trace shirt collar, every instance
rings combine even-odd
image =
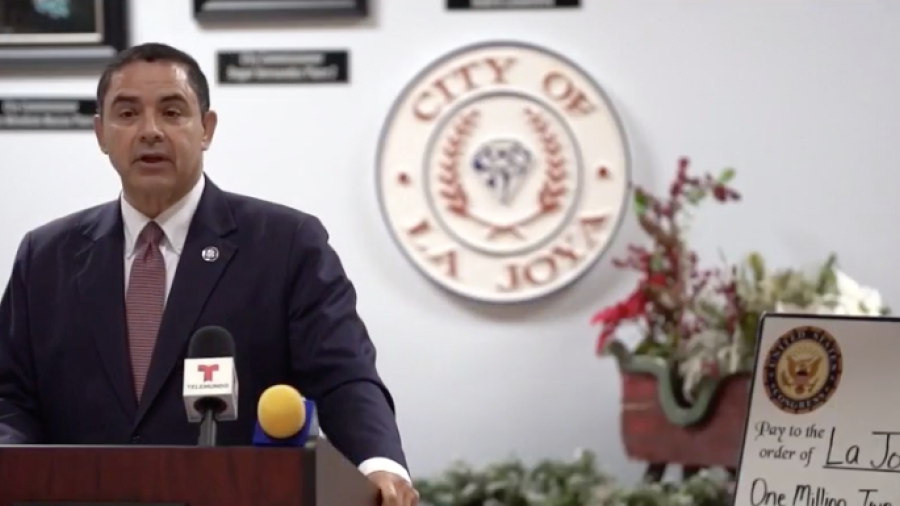
[[[154,220],[150,220],[125,200],[124,195],[120,195],[121,210],[124,226],[126,257],[132,257],[138,236],[143,229],[150,221],[154,221],[160,226],[164,233],[163,243],[168,245],[175,253],[180,255],[184,246],[191,221],[202,196],[205,184],[205,177],[201,175],[198,181],[189,193],[179,201],[161,214]]]

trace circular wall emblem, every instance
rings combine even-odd
[[[515,302],[537,298],[566,287],[590,268],[602,254],[618,227],[629,193],[629,161],[626,137],[618,117],[606,95],[585,72],[567,59],[544,49],[520,43],[498,43],[466,47],[441,58],[416,77],[395,104],[383,131],[378,158],[378,188],[382,212],[394,237],[411,261],[432,280],[461,296],[487,302]]]
[[[767,395],[774,404],[783,411],[795,414],[809,413],[824,405],[834,393],[839,384],[842,372],[842,357],[839,345],[831,334],[820,328],[807,326],[793,329],[780,337],[772,346],[767,355],[762,374]]]

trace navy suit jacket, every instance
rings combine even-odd
[[[371,457],[386,457],[406,466],[394,414],[393,399],[375,370],[376,351],[356,310],[356,295],[319,219],[296,210],[223,191],[208,181],[188,233],[168,300],[144,391],[139,403],[134,393],[128,358],[124,301],[124,231],[118,200],[61,218],[26,234],[18,250],[10,280],[0,303],[0,444],[138,444],[195,445],[199,426],[187,422],[182,399],[183,363],[189,339],[196,329],[213,324],[227,329],[234,335],[240,396],[238,421],[220,423],[219,440],[221,445],[250,445],[257,401],[263,391],[274,384],[289,383],[318,404],[319,420],[330,441],[356,465]],[[204,261],[200,252],[214,246],[220,253],[216,262]]]

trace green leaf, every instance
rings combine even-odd
[[[748,263],[753,274],[753,278],[756,282],[760,282],[764,280],[766,276],[766,269],[763,257],[758,252],[752,252],[748,258]]]
[[[733,168],[726,168],[717,178],[718,183],[725,184],[729,182],[735,178],[736,172]]]
[[[655,253],[650,256],[649,262],[649,267],[652,272],[659,272],[663,271],[665,265],[662,257],[659,253]]]
[[[640,215],[645,213],[649,204],[649,198],[642,190],[638,189],[639,190],[634,191],[634,204],[636,213]]]
[[[648,336],[648,337],[641,342],[634,350],[634,355],[641,355],[663,357],[669,354],[669,349],[663,344]]]
[[[690,204],[695,205],[699,204],[703,199],[706,195],[706,191],[699,188],[694,188],[687,193],[686,198]]]
[[[831,254],[820,269],[818,277],[815,284],[817,293],[821,295],[824,294],[835,293],[837,289],[837,281],[835,273],[835,268],[837,264],[837,258],[835,254]]]

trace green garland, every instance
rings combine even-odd
[[[438,477],[416,481],[423,506],[686,506],[727,506],[731,504],[729,483],[726,478],[707,472],[702,472],[682,482],[676,483],[641,483],[632,487],[623,486],[598,468],[595,455],[588,451],[581,451],[571,461],[545,460],[529,467],[517,459],[510,459],[478,469],[464,463],[457,463]]]

